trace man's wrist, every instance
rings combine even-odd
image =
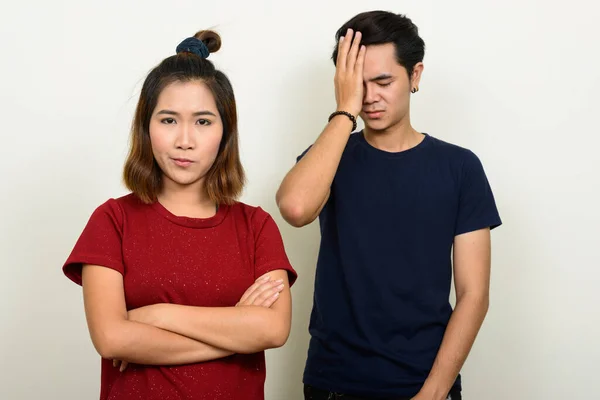
[[[337,107],[335,111],[341,111],[348,112],[356,118],[357,118],[360,112],[360,110],[357,111],[354,107],[348,105],[342,104],[338,106]]]
[[[348,111],[340,110],[333,112],[329,117],[327,122],[331,122],[334,118],[345,118],[352,123],[352,132],[356,130],[357,126],[357,123],[356,118],[353,114]]]
[[[419,399],[423,398],[423,400],[446,400],[449,390],[443,389],[442,385],[436,385],[430,382],[426,381],[419,393]]]

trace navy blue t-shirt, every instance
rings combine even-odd
[[[320,215],[321,241],[317,264],[313,307],[309,329],[311,337],[304,377],[305,384],[336,392],[366,396],[413,396],[419,391],[431,369],[453,309],[449,301],[452,273],[451,250],[456,235],[487,227],[494,228],[501,224],[493,195],[480,160],[473,152],[427,135],[416,147],[397,153],[385,152],[372,146],[365,140],[363,132],[353,133],[344,151],[332,185],[330,197]],[[460,376],[454,385],[460,388]]]

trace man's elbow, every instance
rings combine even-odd
[[[308,213],[304,206],[298,200],[291,199],[287,196],[278,196],[277,201],[278,206],[281,214],[285,221],[291,225],[298,228],[302,227],[311,223],[312,222],[310,213]]]
[[[461,295],[457,296],[457,305],[461,303],[469,304],[469,308],[473,308],[477,310],[485,316],[489,309],[490,303],[490,299],[489,292],[483,292],[485,291],[478,292],[475,291],[471,292],[467,292]]]

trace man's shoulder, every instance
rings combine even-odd
[[[466,147],[447,141],[439,139],[434,137],[430,137],[431,145],[430,147],[432,156],[436,161],[441,162],[455,170],[462,171],[468,169],[477,168],[481,166],[481,161],[474,151]]]
[[[429,136],[429,140],[431,141],[431,148],[440,154],[446,155],[455,158],[465,159],[466,158],[471,158],[475,156],[472,150],[461,145],[456,144],[448,141],[443,140],[433,136]]]

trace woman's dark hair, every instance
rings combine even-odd
[[[338,51],[338,46],[340,37],[346,34],[347,29],[350,28],[355,32],[360,31],[362,35],[361,44],[368,46],[382,44],[391,43],[395,44],[397,62],[407,70],[409,77],[412,75],[413,69],[416,64],[423,61],[425,50],[425,44],[423,40],[419,35],[417,26],[407,16],[384,11],[372,11],[359,14],[348,21],[335,33],[336,44],[332,56],[334,64],[336,63]]]
[[[149,131],[150,121],[160,94],[165,87],[175,82],[203,81],[213,94],[223,125],[223,134],[218,154],[214,163],[207,173],[205,181],[205,186],[212,201],[218,204],[230,204],[236,201],[242,191],[245,181],[245,174],[240,161],[238,145],[237,111],[234,93],[230,82],[226,75],[215,68],[212,62],[196,54],[189,52],[181,52],[165,59],[149,73],[143,85],[131,129],[131,140],[129,152],[124,168],[123,177],[126,187],[138,196],[143,202],[150,203],[157,200],[157,196],[162,188],[162,172],[153,155]],[[193,36],[205,44],[210,54],[218,51],[221,46],[220,36],[212,31],[200,31]]]

